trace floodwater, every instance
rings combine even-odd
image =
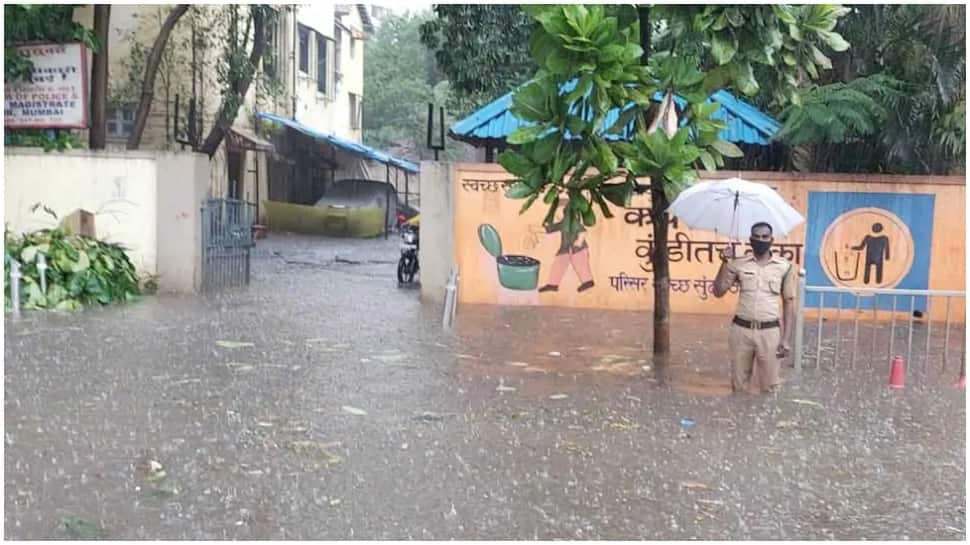
[[[396,288],[396,240],[348,241],[276,235],[257,246],[251,287],[208,298],[156,296],[136,304],[67,315],[31,313],[5,323],[5,538],[230,539],[965,539],[965,393],[952,386],[957,366],[942,374],[932,362],[910,376],[904,390],[887,389],[888,361],[854,366],[836,360],[783,371],[784,386],[778,396],[730,395],[726,365],[727,325],[722,318],[675,316],[671,327],[675,352],[667,369],[654,369],[649,356],[650,314],[623,312],[460,306],[454,331],[442,332],[440,306],[420,304],[417,290]]]

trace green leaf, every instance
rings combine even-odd
[[[739,158],[744,156],[743,152],[739,147],[732,143],[724,140],[718,140],[713,143],[712,147],[724,156],[732,158]]]
[[[701,150],[699,156],[700,159],[705,169],[710,172],[714,172],[717,169],[715,159],[709,152],[705,150]]]
[[[86,252],[82,251],[79,254],[79,258],[77,263],[72,267],[72,272],[77,273],[83,272],[89,268],[91,263],[89,258]]]
[[[521,126],[517,128],[508,136],[507,141],[509,144],[518,145],[534,142],[539,136],[549,129],[542,125],[533,125],[531,126]]]
[[[628,183],[615,183],[613,184],[603,184],[600,189],[600,192],[605,199],[619,207],[624,207],[628,206],[632,193],[632,186]]]
[[[597,167],[601,174],[612,174],[618,168],[618,160],[606,142],[601,140],[595,140],[597,150],[596,163]]]
[[[522,182],[515,182],[506,192],[506,197],[512,199],[521,199],[533,194],[537,190]]]
[[[592,76],[585,74],[579,79],[575,88],[567,95],[566,100],[567,104],[572,104],[576,101],[586,96],[593,84]]]
[[[711,52],[718,65],[724,65],[730,62],[734,57],[737,51],[737,47],[733,41],[723,39],[717,35],[714,35],[711,41]]]
[[[832,64],[830,58],[826,56],[823,52],[813,45],[811,48],[814,60],[816,64],[827,70],[831,70],[833,65]]]
[[[540,193],[536,192],[527,198],[523,205],[520,209],[519,213],[520,215],[527,211],[537,199]]]
[[[614,134],[618,135],[623,133],[624,128],[637,116],[638,112],[637,108],[631,107],[622,111],[615,122],[604,132],[607,134]]]
[[[551,113],[548,109],[548,100],[551,95],[549,86],[553,86],[553,84],[547,80],[532,81],[513,94],[511,110],[516,116],[525,121],[545,121],[549,118]]]
[[[604,217],[608,219],[613,217],[608,205],[599,190],[596,190],[591,192],[593,198],[599,207]]]
[[[596,221],[595,214],[591,208],[588,208],[582,212],[583,224],[588,227],[595,225]]]
[[[532,156],[536,164],[549,164],[554,158],[562,141],[561,135],[556,132],[537,140],[534,144],[534,148]]]
[[[830,48],[837,52],[846,51],[851,45],[837,33],[828,31],[818,31],[817,34]]]
[[[34,261],[39,248],[35,245],[33,245],[23,249],[20,254],[21,260],[23,265],[25,265]]]
[[[735,82],[741,92],[749,96],[755,95],[759,89],[758,83],[754,76],[753,70],[750,64],[746,63],[735,64],[733,72]]]
[[[506,150],[499,155],[498,159],[498,163],[510,173],[519,177],[525,177],[535,166],[529,158],[519,152],[512,150]],[[103,256],[109,260],[105,264],[110,263],[110,258]],[[110,264],[109,268],[113,268]]]

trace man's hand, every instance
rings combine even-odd
[[[791,348],[787,342],[781,342],[778,346],[776,350],[776,356],[780,359],[787,357],[791,352]]]
[[[721,250],[720,254],[722,259],[727,261],[731,260],[735,258],[734,249],[733,244],[732,246],[728,246]]]

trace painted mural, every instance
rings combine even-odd
[[[548,208],[539,202],[523,214],[518,213],[524,201],[506,199],[504,192],[512,178],[497,165],[458,164],[454,181],[456,259],[462,274],[459,296],[461,302],[510,305],[540,305],[651,311],[653,302],[653,241],[649,194],[635,195],[627,208],[613,208],[613,218],[597,217],[597,222],[568,241],[559,228],[561,209],[549,228],[541,225]],[[937,184],[913,177],[892,177],[819,175],[820,180],[778,173],[722,173],[726,177],[737,175],[772,186],[808,220],[787,237],[776,237],[774,251],[806,270],[809,285],[891,288],[964,290],[965,286],[965,186],[962,179],[948,178]],[[668,255],[671,273],[671,308],[675,313],[730,314],[735,310],[737,289],[720,300],[711,294],[721,249],[732,245],[737,253],[751,253],[746,241],[733,241],[710,232],[690,230],[675,217],[669,219]],[[862,297],[858,307],[891,309],[891,298]],[[818,295],[806,297],[807,308],[818,307]],[[962,301],[954,301],[954,315],[964,315]],[[932,305],[931,314],[942,319],[942,305]],[[916,298],[913,309],[926,310],[927,302]],[[857,302],[846,295],[842,308],[853,308]],[[827,295],[824,307],[835,307],[837,300]],[[900,297],[899,310],[911,302]]]
[[[807,239],[809,248],[806,265],[807,281],[809,285],[889,289],[928,289],[930,268],[932,260],[933,221],[936,196],[897,193],[809,192]],[[857,302],[853,296],[843,296],[843,307],[870,309],[874,307],[892,311],[892,297],[863,297]],[[926,311],[926,299],[917,297],[914,301],[905,298],[897,301],[897,308]],[[807,294],[806,301],[807,306],[819,307],[819,294]],[[831,308],[837,306],[836,296],[828,295],[824,306]]]

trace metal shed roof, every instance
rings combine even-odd
[[[781,127],[780,122],[725,90],[714,92],[708,100],[719,103],[722,107],[711,117],[726,122],[727,128],[719,134],[722,139],[735,143],[768,145],[771,138]],[[455,123],[449,131],[449,136],[457,140],[464,141],[476,146],[504,144],[506,139],[516,128],[531,124],[514,116],[510,111],[513,93],[510,92],[481,108],[467,117]],[[619,117],[621,109],[615,108],[609,111],[604,121],[604,126],[611,126]],[[629,139],[633,125],[632,120],[621,135],[606,137],[610,139]],[[566,93],[572,90],[577,83],[573,80],[563,85],[562,93]],[[659,92],[652,98],[659,103],[664,95]],[[674,97],[678,105],[683,105],[685,101],[679,97]],[[633,103],[629,103],[623,110],[633,107]]]
[[[418,165],[409,161],[397,158],[376,149],[332,135],[320,132],[296,121],[278,116],[270,113],[257,113],[257,117],[274,121],[311,137],[328,143],[343,150],[413,173],[419,173]]]

